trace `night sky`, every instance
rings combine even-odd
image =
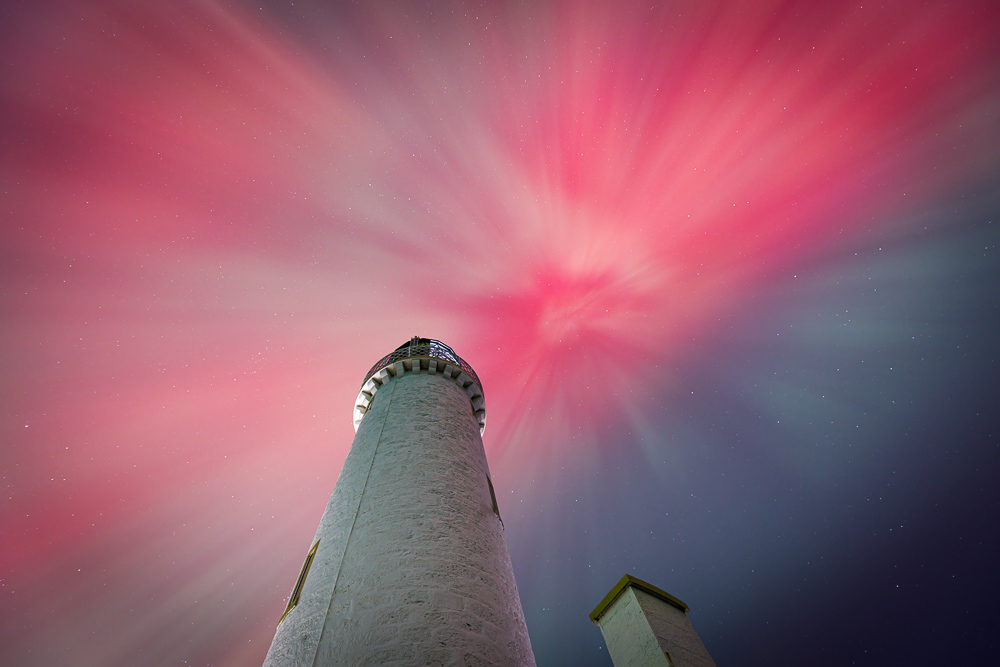
[[[353,437],[352,403],[368,367],[414,334],[443,340],[470,362],[484,382],[489,418],[484,440],[538,665],[611,665],[600,632],[587,615],[625,572],[647,580],[690,604],[690,619],[719,665],[989,664],[1000,650],[1000,10],[995,2],[362,3],[360,2],[4,2],[0,16],[0,663],[20,666],[253,665],[262,661]]]

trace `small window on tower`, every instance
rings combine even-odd
[[[500,521],[502,526],[504,525],[501,517],[499,511],[494,489],[491,480],[489,476],[487,476],[487,480],[491,497],[493,510],[497,517]]]
[[[288,602],[286,609],[279,621],[279,626],[297,604],[298,604],[301,593],[310,568],[318,548],[319,540],[317,541],[310,550],[306,558],[301,571]]]

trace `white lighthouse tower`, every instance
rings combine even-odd
[[[415,337],[378,362],[366,376],[356,402],[354,420],[356,435],[264,663],[266,667],[316,667],[334,665],[535,665],[481,438],[486,416],[482,385],[472,368],[442,342]]]

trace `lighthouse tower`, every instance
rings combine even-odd
[[[534,661],[481,438],[486,416],[482,385],[473,369],[450,348],[437,340],[413,338],[379,361],[366,376],[356,401],[354,416],[356,434],[264,663],[266,667],[314,667],[333,665],[534,665]]]

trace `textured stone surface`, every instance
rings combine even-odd
[[[644,617],[641,607],[635,597],[634,588],[626,587],[598,620],[600,627],[615,667],[639,667],[648,666],[666,667],[670,664],[664,654]]]
[[[715,663],[697,634],[684,611],[635,587],[629,586],[623,590],[598,620],[615,667],[667,666],[680,667],[715,667]]]
[[[265,662],[266,666],[367,664],[534,665],[534,661],[501,525],[493,510],[487,481],[488,469],[479,429],[468,394],[454,381],[425,371],[389,379],[376,393],[359,429],[316,535],[321,544],[297,606],[279,627]]]
[[[693,627],[686,613],[656,597],[650,595],[643,590],[632,588],[645,617],[662,650],[668,652],[675,667],[715,667],[715,664],[703,643]]]

